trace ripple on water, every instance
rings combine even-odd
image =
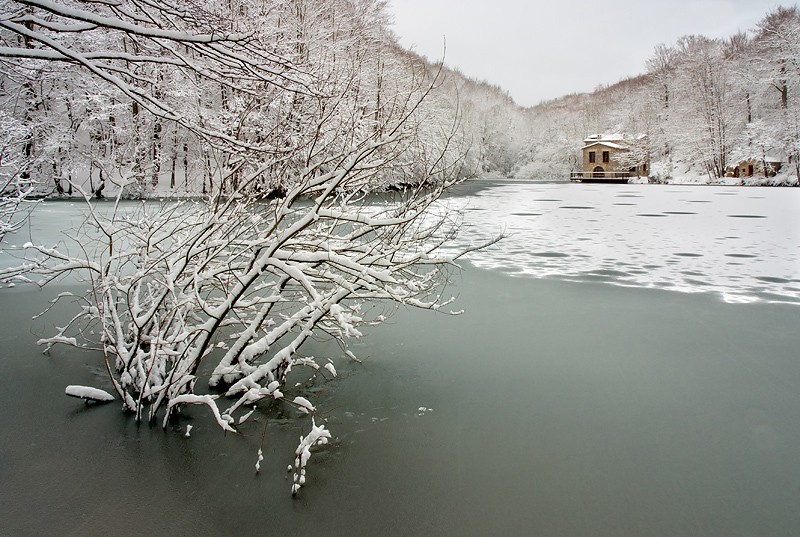
[[[736,258],[749,259],[756,258],[757,256],[752,254],[734,253],[726,253],[725,256],[728,257]]]
[[[571,205],[567,205],[569,206],[561,206],[558,208],[565,209],[584,210],[595,209],[595,207],[589,206]]]
[[[526,217],[541,216],[542,214],[543,213],[525,212],[518,212],[516,213],[512,213],[512,216],[521,216]]]
[[[662,217],[666,217],[669,215],[665,214],[647,213],[641,213],[636,215],[636,216],[641,217],[648,217],[655,218]]]
[[[740,214],[739,214],[732,214],[727,216],[727,217],[732,218],[755,219],[763,219],[768,217],[763,215]]]
[[[632,203],[623,203],[619,202],[621,203],[615,203],[612,205],[619,206],[635,206],[638,204]]]
[[[673,253],[674,256],[692,258],[703,257],[703,254],[694,253],[688,252],[676,252],[678,253]]]
[[[664,214],[671,215],[695,215],[699,213],[687,211],[664,211]]]

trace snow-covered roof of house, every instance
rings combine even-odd
[[[603,133],[601,134],[595,134],[588,136],[584,141],[585,144],[590,144],[598,142],[624,142],[627,140],[642,140],[648,136],[645,134],[628,135],[619,133]]]
[[[623,145],[611,142],[605,141],[595,141],[594,143],[589,143],[582,148],[583,149],[598,145],[615,149],[628,149],[628,147]]]
[[[596,134],[588,136],[584,141],[585,144],[589,144],[594,142],[605,141],[609,142],[620,141],[624,141],[624,135],[617,133],[604,133],[602,134]]]

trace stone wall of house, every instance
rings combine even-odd
[[[583,148],[583,170],[584,174],[591,174],[597,166],[602,167],[605,172],[620,171],[628,171],[620,169],[615,157],[624,150],[618,149],[603,145],[598,144]],[[603,162],[603,152],[608,150],[610,163]],[[595,163],[590,162],[590,152],[595,152]]]

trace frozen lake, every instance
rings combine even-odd
[[[782,188],[745,188],[631,185],[540,184],[501,182],[468,198],[464,205],[467,211],[467,237],[504,230],[508,236],[496,247],[470,257],[475,264],[485,268],[540,277],[552,276],[573,281],[599,281],[631,286],[691,292],[713,292],[732,302],[769,301],[800,303],[800,189]]]
[[[404,310],[352,347],[364,365],[346,362],[337,347],[314,343],[307,353],[334,358],[341,378],[320,388],[314,397],[336,439],[312,458],[307,485],[297,499],[290,498],[286,469],[304,427],[289,410],[285,418],[268,421],[261,476],[252,472],[265,421],[260,417],[241,435],[225,437],[200,408],[165,433],[158,426],[137,425],[113,405],[89,407],[63,396],[64,385],[75,383],[107,387],[97,358],[62,348],[44,357],[35,343],[64,312],[31,321],[53,294],[18,286],[0,293],[0,376],[5,382],[0,394],[0,533],[17,536],[50,534],[57,527],[60,535],[249,535],[254,534],[407,535],[679,536],[793,535],[800,526],[800,357],[800,282],[800,189],[504,184],[467,185],[453,201],[468,209],[464,241],[504,229],[510,236],[495,248],[473,256],[449,287],[466,315],[453,317]],[[53,232],[76,210],[67,203],[52,203],[34,229]],[[191,438],[182,437],[187,423],[194,424]]]

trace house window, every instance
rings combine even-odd
[[[591,163],[596,163],[595,152],[591,151],[593,152],[589,152],[589,162]]]
[[[753,165],[749,165],[748,168],[748,174],[749,176],[753,176],[754,173],[754,169]]]
[[[608,163],[610,160],[610,155],[609,151],[603,151],[602,154],[602,162],[604,163]]]

